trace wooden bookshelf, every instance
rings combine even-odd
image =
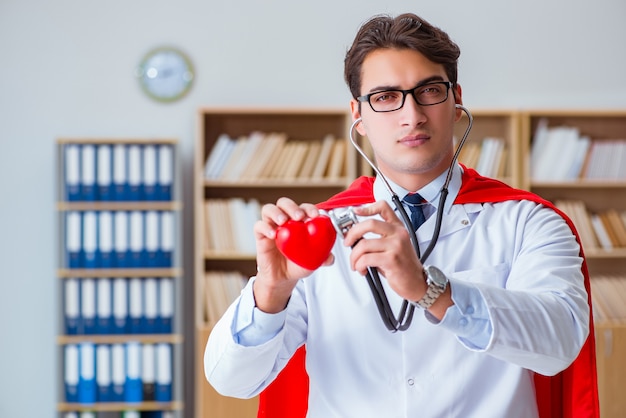
[[[531,175],[531,155],[538,126],[543,119],[549,127],[576,127],[581,135],[587,135],[591,141],[626,140],[626,110],[594,110],[578,109],[574,110],[538,109],[521,112],[521,148],[519,152],[519,158],[522,168],[522,186],[553,202],[562,201],[578,201],[583,203],[588,217],[614,208],[621,212],[626,211],[626,178],[596,179],[578,178],[567,181],[535,181]],[[626,383],[626,377],[618,371],[626,368],[626,348],[625,341],[626,317],[622,317],[618,311],[607,317],[596,315],[595,324],[600,404],[603,417],[621,417],[626,407],[626,400],[618,389]],[[597,244],[584,247],[590,273],[594,305],[600,306],[603,302],[594,291],[594,279],[607,274],[617,281],[626,281],[626,248],[614,247],[608,251]],[[554,164],[559,164],[560,159],[558,155],[553,158]],[[577,229],[582,230],[582,226],[578,222]],[[622,295],[626,297],[626,286]]]
[[[55,248],[58,254],[57,285],[59,333],[56,340],[59,366],[57,416],[61,417],[70,412],[94,411],[109,416],[117,416],[127,410],[172,412],[174,418],[184,417],[182,353],[184,339],[182,331],[183,316],[182,303],[183,290],[181,261],[180,214],[182,207],[179,169],[178,164],[178,141],[174,139],[61,138],[57,140],[57,194],[58,242]],[[95,401],[68,400],[64,389],[66,366],[66,346],[78,347],[83,344],[92,345],[95,353],[99,347],[120,346],[124,351],[130,341],[142,348],[147,345],[153,348],[156,357],[157,346],[164,348],[164,358],[171,354],[166,368],[171,377],[171,401],[156,401],[145,395],[140,402],[128,402],[118,399],[101,399],[99,389]],[[122,333],[109,329],[97,328],[96,332],[68,331],[65,314],[68,302],[65,291],[68,282],[77,283],[83,298],[83,284],[87,281],[94,283],[111,282],[111,293],[108,302],[112,316],[116,302],[112,281],[149,280],[163,292],[162,282],[167,281],[168,295],[170,289],[172,298],[167,300],[168,308],[172,307],[171,331],[161,328],[151,328],[151,332],[135,333],[128,328]],[[90,163],[97,167],[107,164],[114,165],[113,148],[139,147],[141,153],[146,152],[144,147],[165,147],[162,162],[163,176],[169,178],[167,197],[154,195],[148,198],[148,192],[138,200],[119,200],[100,196],[87,199],[79,198],[70,201],[68,197],[68,182],[66,171],[69,162],[66,154],[68,146],[80,147],[84,146],[110,148],[111,155],[99,161],[97,154]],[[68,213],[75,213],[82,217],[88,212],[95,213],[99,218],[104,211],[109,214],[134,212],[141,213],[144,234],[142,251],[148,251],[146,246],[148,231],[146,218],[148,211],[158,217],[158,248],[163,249],[162,237],[168,235],[168,254],[172,257],[158,266],[144,259],[145,264],[130,266],[115,265],[110,258],[106,265],[70,265],[67,248],[70,233],[67,219]],[[113,238],[115,228],[111,222],[108,228],[99,224],[97,235],[102,234],[105,228]],[[163,217],[167,216],[173,230],[165,232]],[[95,188],[103,177],[96,170]],[[83,228],[81,242],[83,252],[85,231]],[[113,185],[113,176],[111,171],[109,187]],[[96,308],[101,299],[94,297]],[[97,245],[99,251],[101,242],[99,235]],[[127,298],[121,303],[131,305]],[[143,283],[141,298],[145,297]],[[152,227],[151,236],[156,237]],[[81,171],[81,182],[85,178]],[[93,361],[95,365],[97,375],[97,361]],[[155,159],[162,155],[153,154]],[[87,163],[81,160],[81,167]],[[143,185],[143,172],[140,176]]]
[[[195,416],[199,418],[242,417],[257,417],[258,399],[239,400],[221,396],[214,391],[206,380],[203,371],[203,354],[207,339],[216,319],[206,316],[205,280],[206,273],[210,271],[235,271],[248,278],[256,271],[255,253],[230,250],[209,249],[205,231],[222,227],[224,223],[231,224],[245,221],[231,213],[231,219],[221,223],[208,223],[205,214],[205,205],[208,201],[218,199],[227,201],[238,197],[245,200],[256,199],[260,205],[276,201],[280,196],[288,196],[298,202],[317,203],[344,189],[356,176],[358,160],[352,148],[348,146],[347,136],[350,123],[350,115],[345,109],[319,108],[200,108],[198,112],[198,132],[194,173],[195,242],[195,322],[196,326],[195,357],[196,366],[195,393]],[[311,145],[314,141],[320,144],[330,134],[344,148],[337,175],[333,175],[326,170],[321,176],[304,178],[291,175],[237,179],[216,177],[208,179],[205,173],[205,166],[221,135],[226,134],[232,139],[246,138],[255,132],[284,135],[286,144],[294,143]],[[256,152],[260,156],[261,149],[257,147]],[[229,234],[225,231],[220,231],[221,235]],[[271,164],[280,164],[277,159]],[[253,237],[251,228],[248,236]]]
[[[211,389],[204,376],[202,362],[204,348],[213,323],[203,316],[202,281],[207,270],[236,270],[247,276],[254,274],[256,266],[253,254],[240,252],[207,250],[204,235],[205,222],[203,208],[205,201],[210,199],[257,198],[263,203],[274,202],[278,197],[286,195],[299,202],[317,202],[342,189],[355,177],[362,174],[371,175],[372,171],[351,147],[347,147],[345,176],[320,182],[277,179],[258,181],[242,181],[205,180],[204,165],[211,150],[220,134],[228,133],[232,136],[248,135],[251,131],[284,132],[295,140],[319,139],[330,132],[347,139],[351,116],[347,110],[323,109],[203,108],[198,111],[198,134],[194,175],[195,243],[196,343],[196,377],[195,397],[197,417],[209,418],[225,415],[240,418],[256,417],[256,400],[242,401],[221,397]],[[568,125],[577,127],[581,132],[595,139],[626,138],[626,110],[549,110],[471,109],[474,121],[467,144],[482,144],[486,138],[500,138],[504,144],[503,169],[496,177],[512,186],[532,191],[553,202],[562,199],[583,199],[590,213],[611,209],[626,211],[626,180],[603,181],[582,179],[571,181],[532,181],[530,174],[530,158],[534,133],[540,120],[546,118],[550,126]],[[626,380],[618,371],[626,366],[626,348],[624,344],[626,318],[596,320],[596,327],[600,396],[604,417],[617,417],[626,407],[626,402],[616,388],[623,386]],[[626,248],[615,248],[609,251],[597,247],[585,248],[593,286],[593,277],[600,275],[626,275]],[[465,114],[455,128],[455,137],[460,140],[468,124]],[[371,157],[371,152],[366,141],[357,135],[357,140]]]

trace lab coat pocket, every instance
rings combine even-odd
[[[506,283],[510,272],[510,263],[506,262],[491,266],[485,266],[451,273],[450,276],[455,279],[475,283],[482,283],[503,288],[506,287]]]

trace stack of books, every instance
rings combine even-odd
[[[209,199],[204,202],[205,234],[206,251],[214,253],[234,253],[252,255],[256,254],[256,246],[253,232],[254,224],[261,216],[261,204],[255,199],[231,198],[229,199]]]
[[[459,155],[459,161],[465,165],[474,169],[484,176],[495,178],[504,178],[507,174],[507,166],[506,162],[508,153],[505,140],[498,138],[488,137],[479,142],[467,142],[464,146]]]
[[[205,322],[213,325],[221,317],[233,301],[238,297],[245,286],[248,278],[236,271],[207,271],[204,278],[202,296],[203,308],[202,310]]]
[[[337,180],[345,177],[346,173],[345,161],[347,144],[345,139],[336,139],[333,135],[328,135],[320,140],[301,141],[288,139],[285,133],[270,133],[254,132],[247,136],[232,138],[225,134],[221,134],[207,157],[204,168],[205,180],[237,182],[254,182],[272,180],[286,180],[290,181],[299,180]]]
[[[622,321],[626,320],[626,276],[602,276],[594,276],[591,281],[591,290],[595,321]]]
[[[626,211],[619,211],[616,209],[610,209],[596,213],[591,213],[587,210],[583,201],[577,200],[560,200],[555,202],[556,207],[560,209],[570,217],[574,223],[579,234],[584,249],[596,249],[611,250],[617,248],[626,248]]]

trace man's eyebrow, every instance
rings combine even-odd
[[[368,92],[366,94],[391,90],[403,90],[397,85],[380,85],[375,87],[374,87]],[[429,77],[419,81],[413,88],[413,89],[426,84],[433,82],[440,81],[444,81],[444,77],[437,75]]]

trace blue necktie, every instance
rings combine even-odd
[[[421,206],[425,201],[422,196],[417,193],[410,193],[405,196],[403,200],[409,208],[411,213],[411,223],[416,231],[425,221],[425,217]]]

